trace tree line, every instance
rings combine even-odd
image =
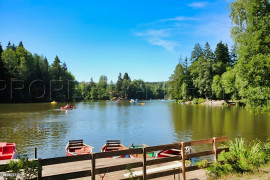
[[[195,97],[210,98],[210,99],[241,100],[250,109],[257,111],[270,111],[269,95],[270,85],[270,32],[270,2],[267,0],[237,0],[230,5],[230,16],[234,25],[231,31],[231,35],[234,41],[234,45],[230,52],[227,45],[222,42],[218,43],[214,52],[210,48],[207,42],[203,49],[200,44],[195,44],[191,57],[181,61],[176,67],[174,72],[169,80],[169,93],[172,98],[179,99],[190,100]]]
[[[71,72],[69,71],[65,62],[61,62],[57,55],[51,65],[46,57],[31,53],[24,47],[21,41],[17,47],[9,42],[5,49],[3,49],[0,43],[0,102],[41,102],[54,101],[95,100],[100,100],[116,98],[152,99],[163,99],[165,96],[167,86],[167,82],[145,82],[142,80],[132,80],[126,72],[123,77],[120,72],[116,83],[111,82],[109,84],[106,75],[101,75],[98,82],[96,82],[91,78],[90,82],[77,82]]]
[[[62,63],[57,55],[52,64],[49,64],[47,58],[39,55],[30,53],[29,51],[25,49],[21,41],[17,47],[9,42],[4,51],[1,44],[0,45],[0,102],[40,102],[52,100],[61,101],[65,101],[73,96],[76,83],[75,78],[68,70],[66,63]]]
[[[111,80],[109,84],[107,78],[105,75],[100,76],[99,81],[95,83],[91,77],[90,82],[81,82],[78,87],[81,97],[81,99],[86,100],[91,100],[112,99],[120,98],[127,99],[151,99],[149,98],[156,99],[163,99],[167,93],[166,89],[167,89],[167,82],[145,82],[142,80],[131,80],[127,72],[123,76],[123,78],[121,73],[119,73],[118,78],[116,83],[113,83]]]

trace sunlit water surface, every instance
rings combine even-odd
[[[242,137],[249,141],[257,139],[264,141],[270,136],[270,116],[263,114],[253,114],[247,111],[242,107],[215,107],[199,105],[183,105],[177,104],[172,101],[152,100],[154,101],[140,101],[141,105],[124,101],[118,103],[101,101],[95,102],[88,102],[70,103],[78,108],[71,110],[61,110],[60,107],[66,104],[60,103],[53,105],[49,103],[15,104],[0,104],[0,141],[16,142],[19,153],[26,154],[30,157],[34,157],[34,147],[38,148],[38,157],[43,158],[52,157],[65,156],[65,147],[68,141],[74,139],[83,139],[85,143],[95,147],[94,151],[98,152],[107,139],[120,139],[123,145],[128,146],[132,144],[138,144],[157,145],[166,144],[178,141],[187,141],[213,137],[228,136],[229,138]],[[194,151],[209,149],[209,146],[194,147]]]

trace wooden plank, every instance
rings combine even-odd
[[[97,168],[95,172],[97,173],[95,174],[100,174],[112,172],[123,170],[126,170],[127,169],[127,165],[131,166],[131,168],[133,168],[142,167],[143,163],[141,162],[135,162],[133,163],[124,164],[118,165],[110,166],[99,168]]]
[[[136,148],[134,149],[118,150],[117,151],[103,152],[95,153],[96,155],[95,159],[96,157],[96,159],[109,157],[118,156],[133,154],[141,154],[142,152],[142,148]]]
[[[229,140],[228,139],[228,137],[216,137],[216,142],[221,142]]]
[[[85,144],[81,143],[69,143],[68,147],[69,146],[81,146]]]
[[[34,158],[37,159],[37,148],[35,146],[34,151]]]
[[[72,162],[85,160],[89,160],[91,159],[91,155],[90,154],[86,154],[84,155],[72,156],[58,157],[54,158],[40,159],[40,165],[45,166],[54,164],[58,164]]]
[[[198,166],[199,165],[196,165],[192,166],[186,167],[186,172],[188,172],[200,169]],[[209,164],[210,164],[210,163],[209,162]]]
[[[183,143],[185,143],[185,146],[195,146],[205,144],[211,144],[213,142],[213,138],[208,138],[210,139],[205,139],[193,141],[189,141]]]
[[[164,145],[152,146],[147,147],[147,152],[157,151],[161,150],[174,149],[176,148],[177,150],[179,148],[179,144],[177,143],[173,143],[175,144],[168,144]]]
[[[69,147],[69,149],[80,149],[84,146],[71,146],[73,147]]]
[[[82,138],[81,140],[69,140],[69,143],[83,143],[83,142]]]
[[[41,161],[40,157],[37,161],[41,168],[40,169],[39,171],[38,169],[38,175],[37,179],[40,180],[42,179],[42,168]]]
[[[217,150],[217,153],[219,153],[223,151],[228,152],[229,152],[229,148],[221,148]]]
[[[210,150],[208,151],[204,151],[195,153],[187,154],[186,155],[186,159],[190,159],[191,158],[205,156],[214,154],[214,150]],[[220,148],[222,149],[217,149],[217,154],[218,154],[223,151],[228,152],[229,150],[229,148]]]
[[[62,180],[73,179],[77,178],[86,177],[91,175],[91,171],[90,170],[86,170],[84,171],[80,171],[68,173],[63,174],[59,174],[50,176],[42,177],[42,180],[57,180],[61,179]]]
[[[170,170],[164,171],[162,171],[157,173],[153,173],[148,175],[149,179],[154,179],[155,178],[167,176],[181,173],[181,169],[177,169],[179,168]]]
[[[175,156],[173,157],[159,158],[150,160],[149,159],[146,163],[147,166],[152,165],[164,163],[175,161],[180,160],[183,158],[180,156]]]
[[[146,159],[147,149],[145,146],[143,149],[143,180],[146,180],[147,179],[146,168],[147,164],[146,166]]]
[[[180,143],[182,144],[181,148],[182,154],[181,152],[182,158],[182,172],[183,180],[186,180],[186,176],[185,163],[185,153],[186,155],[185,148],[185,143],[184,142]]]
[[[147,177],[148,179],[152,179],[162,177],[171,175],[176,174],[177,174],[181,173],[181,169],[170,169],[172,170],[163,171],[155,173],[148,174]],[[133,177],[133,179],[141,179],[144,177],[142,176],[137,176]],[[124,179],[120,179],[123,180],[130,180],[130,178],[122,178]]]
[[[91,180],[95,180],[95,174],[96,176],[95,168],[96,170],[95,163],[95,153],[91,153],[92,158],[91,161]]]

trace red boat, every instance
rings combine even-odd
[[[93,147],[92,147],[83,143],[83,140],[70,140],[66,147],[66,155],[69,156],[81,155],[85,154],[89,154],[93,151],[92,150]]]
[[[15,143],[0,142],[0,160],[4,160],[15,159],[17,158],[17,151]]]
[[[73,109],[77,107],[73,106],[72,106],[68,104],[65,106],[60,108],[63,109]]]
[[[178,155],[178,156],[181,155],[181,150],[179,149],[169,149],[167,150],[163,150],[156,153],[156,156],[157,158],[170,157]],[[185,147],[186,153],[187,154],[191,153],[191,149],[189,147]]]
[[[123,146],[120,142],[120,140],[107,140],[105,145],[101,148],[101,152],[105,152],[114,151],[127,149],[127,147]],[[120,157],[125,158],[125,156],[118,156],[113,158],[117,158]]]

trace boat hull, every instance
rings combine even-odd
[[[140,145],[135,145],[131,144],[133,145],[129,146],[129,149],[143,148],[148,146],[144,144]],[[133,158],[141,158],[144,156],[141,154],[130,154],[130,157]],[[145,156],[150,158],[151,157],[155,157],[155,152],[149,152],[146,154],[147,155]]]
[[[174,156],[180,156],[181,154],[181,150],[179,149],[166,149],[168,150],[163,150],[156,153],[156,157],[159,158],[169,157]],[[187,154],[191,153],[191,149],[189,147],[185,147],[186,154]]]
[[[128,148],[124,146],[121,144],[120,145],[120,141],[117,141],[116,144],[114,140],[113,143],[109,141],[107,141],[107,142],[101,149],[100,148],[101,152],[106,152],[115,151],[128,149]],[[125,158],[126,156],[124,155],[122,156],[113,156],[113,158]]]
[[[68,156],[72,156],[88,154],[92,153],[92,148],[94,148],[90,146],[83,143],[81,139],[81,141],[79,140],[72,140],[74,141],[70,141],[67,145],[65,149],[67,157]]]
[[[13,143],[0,142],[0,160],[5,160],[16,159],[18,154],[17,151],[16,145],[17,144]]]

